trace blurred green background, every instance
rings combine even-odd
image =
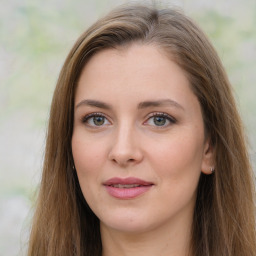
[[[52,95],[60,69],[68,52],[77,38],[90,24],[103,15],[116,5],[130,1],[104,0],[78,0],[74,1],[68,0],[1,0],[0,17],[0,174],[0,256],[25,255],[26,243],[35,192],[40,179],[48,115]],[[256,0],[217,0],[213,1],[209,0],[178,0],[176,1],[155,1],[167,5],[180,7],[199,24],[210,38],[217,50],[222,60],[230,78],[241,114],[244,121],[250,144],[250,154],[255,171],[256,161],[256,114],[256,83]]]

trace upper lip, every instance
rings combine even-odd
[[[138,178],[133,177],[123,178],[115,177],[113,178],[112,178],[108,180],[103,183],[104,185],[109,186],[117,184],[128,185],[135,184],[145,186],[153,185],[153,183],[148,181],[143,180]]]

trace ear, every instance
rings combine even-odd
[[[203,154],[202,161],[201,170],[204,174],[208,175],[212,174],[215,168],[214,153],[214,149],[210,142],[210,140],[209,138],[205,141]]]

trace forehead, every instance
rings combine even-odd
[[[157,46],[151,45],[133,44],[126,47],[115,49],[109,49],[103,50],[95,54],[87,63],[83,69],[78,82],[78,87],[86,87],[87,91],[91,90],[95,90],[101,87],[110,91],[114,84],[117,91],[122,89],[129,83],[130,90],[134,89],[138,90],[146,85],[148,90],[161,89],[161,85],[167,85],[169,79],[178,84],[190,84],[185,73],[176,63],[171,60],[170,56]]]

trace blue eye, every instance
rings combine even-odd
[[[146,124],[153,126],[161,127],[165,127],[171,124],[176,122],[176,120],[167,114],[163,113],[155,113],[147,120]]]
[[[87,124],[88,125],[92,127],[98,127],[106,125],[109,125],[110,123],[105,116],[101,114],[94,113],[89,115],[88,115],[83,118],[82,121],[82,122]]]

